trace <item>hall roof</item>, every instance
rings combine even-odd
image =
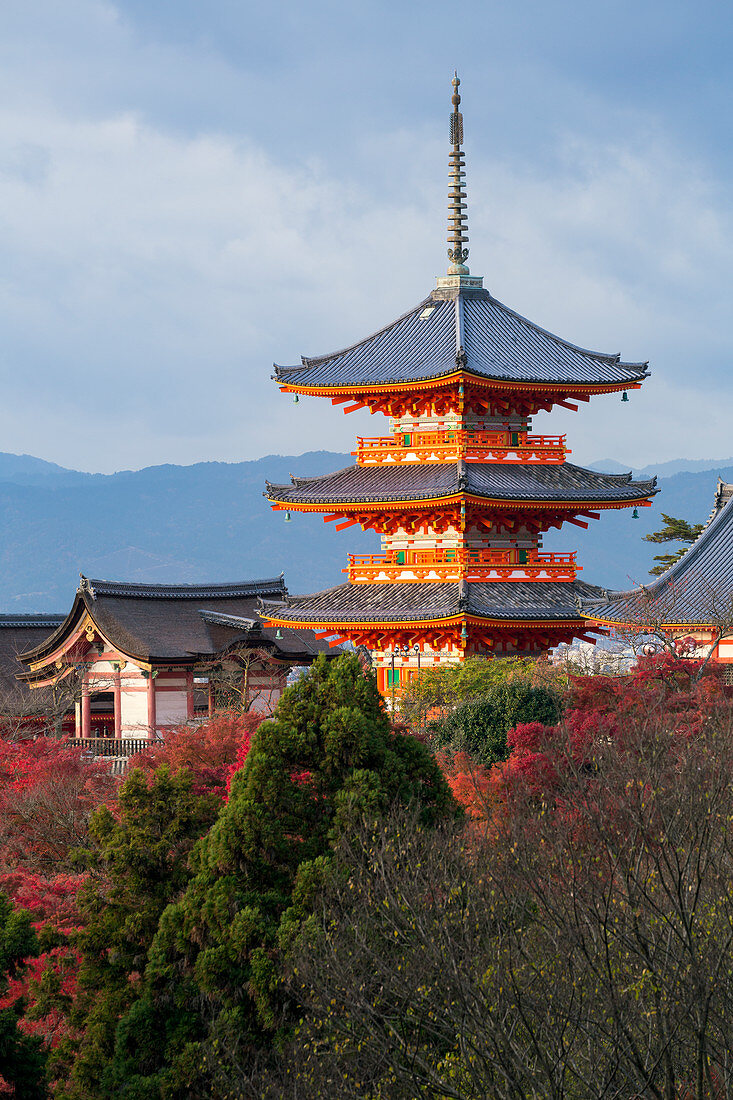
[[[725,610],[729,615],[733,607],[733,486],[719,479],[712,513],[704,529],[685,554],[653,583],[622,592],[603,591],[600,597],[583,603],[583,613],[586,618],[613,624],[641,624],[650,617],[661,616],[665,623],[691,626],[708,625]]]
[[[597,387],[630,384],[643,380],[649,374],[647,362],[624,363],[618,355],[585,350],[545,330],[492,297],[487,290],[460,288],[452,292],[441,287],[399,318],[363,340],[337,352],[303,359],[300,366],[274,366],[274,378],[279,384],[300,388],[368,387],[373,385],[408,383],[435,380],[460,370],[499,382],[549,384]]]
[[[561,501],[622,502],[638,501],[656,493],[656,478],[635,482],[630,474],[599,473],[569,463],[548,465],[528,465],[489,463],[433,463],[365,466],[353,465],[333,473],[310,478],[292,477],[290,486],[267,483],[266,497],[282,504],[334,505],[340,503],[356,504],[381,501],[412,501],[449,497],[462,493],[494,500],[557,502]]]
[[[601,590],[580,580],[572,582],[518,582],[388,583],[356,585],[344,584],[309,595],[292,595],[280,604],[263,600],[262,615],[283,621],[326,623],[430,621],[466,615],[501,621],[582,621],[577,602],[599,595]]]
[[[33,693],[30,688],[18,681],[17,676],[26,670],[20,658],[21,653],[40,644],[63,623],[65,616],[61,614],[5,614],[0,616],[0,713],[9,709],[16,713],[33,714],[39,703],[37,693]]]
[[[197,659],[211,658],[237,642],[256,648],[265,648],[279,659],[308,660],[327,648],[307,631],[283,630],[279,639],[275,630],[263,627],[256,611],[260,598],[283,599],[288,595],[282,574],[274,578],[223,584],[183,585],[154,585],[119,583],[82,577],[71,610],[54,631],[47,631],[45,638],[23,654],[25,664],[43,662],[69,639],[88,615],[109,642],[128,657],[149,662],[176,662],[193,663]]]

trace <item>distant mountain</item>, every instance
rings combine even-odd
[[[648,478],[653,476],[664,477],[669,477],[682,472],[700,472],[733,467],[733,458],[714,460],[694,460],[678,459],[650,465],[646,467],[633,469],[634,476],[640,478]],[[605,459],[589,464],[591,468],[600,472],[613,473],[629,472],[629,467],[621,464],[612,459]]]
[[[263,499],[264,481],[286,482],[290,475],[319,475],[352,463],[349,455],[320,451],[293,457],[273,455],[245,463],[201,463],[185,467],[165,465],[107,475],[76,472],[30,456],[0,455],[0,612],[66,611],[70,607],[80,571],[89,576],[124,581],[186,583],[265,577],[284,571],[291,592],[308,592],[342,583],[347,552],[373,552],[379,549],[379,538],[354,526],[338,533],[318,515],[293,514],[290,524]],[[660,526],[661,511],[699,523],[710,514],[717,477],[733,482],[733,459],[717,465],[679,460],[686,469],[674,473],[675,463],[659,464],[660,490],[652,507],[639,509],[639,520],[632,520],[630,510],[602,512],[600,521],[590,521],[588,532],[570,525],[544,536],[545,550],[578,550],[584,580],[617,589],[647,579],[653,555],[666,549],[642,542],[642,536]],[[593,466],[616,472],[629,469],[610,460]]]
[[[29,455],[18,455],[0,452],[0,481],[11,481],[18,484],[43,484],[50,478],[60,479],[73,478],[81,478],[88,476],[75,471],[68,470],[61,466]]]
[[[302,476],[322,474],[350,464],[351,456],[327,452],[313,452],[295,457],[271,456],[244,463],[202,463],[185,467],[168,465],[107,475],[78,473],[58,467],[35,475],[30,464],[0,461],[0,611],[64,611],[70,607],[80,574],[124,581],[188,583],[274,576],[284,570],[291,592],[309,592],[341,582],[347,551],[370,552],[379,549],[378,537],[355,528],[338,533],[319,516],[293,514],[288,524],[282,512],[273,512],[263,496],[266,481],[287,482],[291,472]]]

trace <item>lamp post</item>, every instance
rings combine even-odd
[[[413,649],[417,656],[417,666],[418,674],[420,671],[420,662],[421,652],[419,643],[414,643]]]

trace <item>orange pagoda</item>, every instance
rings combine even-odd
[[[656,481],[632,481],[631,475],[605,475],[569,463],[565,436],[532,435],[531,416],[556,405],[573,409],[593,396],[637,389],[648,374],[647,363],[623,363],[618,356],[583,350],[547,332],[497,301],[469,271],[463,124],[456,75],[450,116],[449,269],[426,299],[380,331],[337,353],[304,359],[299,367],[275,367],[274,377],[283,392],[328,397],[347,412],[362,408],[391,417],[389,435],[356,439],[355,464],[326,476],[293,479],[290,485],[266,484],[271,507],[287,512],[320,512],[339,529],[357,524],[382,534],[382,553],[349,555],[346,584],[261,608],[271,626],[313,628],[336,643],[345,639],[370,650],[382,692],[391,694],[428,663],[462,660],[469,655],[533,654],[588,631],[579,603],[601,591],[577,578],[576,553],[542,553],[542,533],[567,523],[585,527],[604,510],[649,505]]]

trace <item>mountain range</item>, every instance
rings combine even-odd
[[[342,583],[347,552],[378,552],[379,538],[354,526],[338,533],[318,515],[293,514],[289,524],[281,512],[273,512],[263,497],[265,481],[286,482],[290,475],[320,475],[352,463],[350,455],[321,451],[295,456],[272,455],[240,463],[205,462],[188,466],[164,465],[106,475],[74,471],[29,455],[0,454],[0,612],[64,612],[71,606],[79,575],[122,581],[174,583],[222,582],[284,574],[290,592],[308,592]],[[663,525],[661,511],[699,523],[711,512],[717,477],[733,482],[733,458],[722,460],[676,460],[634,472],[634,476],[658,475],[660,491],[651,508],[639,509],[639,520],[632,519],[630,510],[604,512],[586,531],[570,525],[544,535],[545,550],[577,550],[584,580],[615,589],[646,581],[653,556],[668,549],[643,542],[643,535]],[[611,458],[593,464],[593,468],[607,472],[629,471]]]

